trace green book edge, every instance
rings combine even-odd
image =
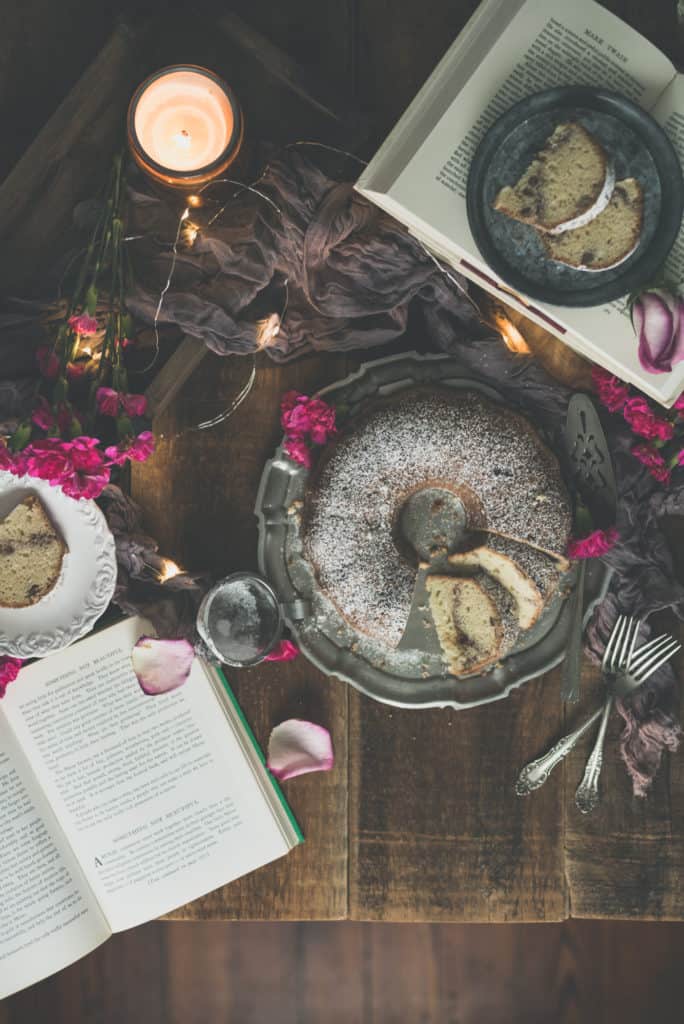
[[[266,768],[266,760],[264,754],[226,677],[221,669],[216,667],[226,693],[264,767]],[[305,838],[295,817],[276,778],[266,769],[269,780],[300,842],[304,842]]]

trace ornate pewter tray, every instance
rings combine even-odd
[[[254,509],[259,522],[258,558],[260,571],[270,582],[282,604],[284,618],[306,657],[325,674],[337,676],[378,701],[406,708],[445,707],[464,708],[503,698],[515,687],[546,672],[563,660],[570,618],[566,597],[574,582],[574,571],[567,575],[562,594],[553,599],[536,625],[501,663],[485,674],[459,678],[450,676],[438,655],[411,651],[390,651],[350,627],[318,588],[314,574],[303,553],[300,534],[301,516],[309,471],[285,458],[280,445],[264,469]],[[384,397],[423,383],[478,391],[491,400],[504,403],[497,391],[468,373],[456,359],[439,355],[420,355],[414,352],[366,363],[357,372],[318,393],[352,419],[361,404],[371,398]],[[609,572],[600,562],[592,561],[587,567],[585,594],[585,618],[606,591]]]

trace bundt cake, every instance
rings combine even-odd
[[[453,571],[428,578],[431,609],[447,662],[453,674],[472,674],[496,663],[512,649],[521,633],[533,626],[568,566],[563,556],[571,525],[570,503],[556,460],[525,418],[473,391],[418,387],[370,403],[324,451],[307,487],[302,527],[304,550],[322,593],[353,628],[393,651],[402,638],[410,610],[419,561],[398,534],[402,510],[410,498],[424,489],[444,489],[462,505],[464,527],[448,560]]]

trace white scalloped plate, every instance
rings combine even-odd
[[[29,476],[17,477],[0,470],[0,519],[4,518],[17,504],[30,494],[38,496],[68,549],[59,580],[51,592],[35,605],[21,609],[0,608],[0,653],[20,658],[43,657],[64,648],[88,633],[107,607],[113,595],[117,574],[114,540],[100,509],[93,501],[71,499],[59,488]]]

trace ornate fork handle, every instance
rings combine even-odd
[[[597,720],[603,714],[600,708],[575,730],[561,738],[552,748],[539,758],[526,765],[522,770],[515,784],[515,790],[518,796],[525,796],[540,787],[548,778],[551,772],[565,757],[573,748],[581,737]]]
[[[603,750],[608,721],[614,700],[611,695],[606,701],[603,709],[601,722],[595,743],[588,760],[582,780],[576,792],[575,799],[576,806],[584,815],[593,811],[599,802],[599,779],[603,762]]]

